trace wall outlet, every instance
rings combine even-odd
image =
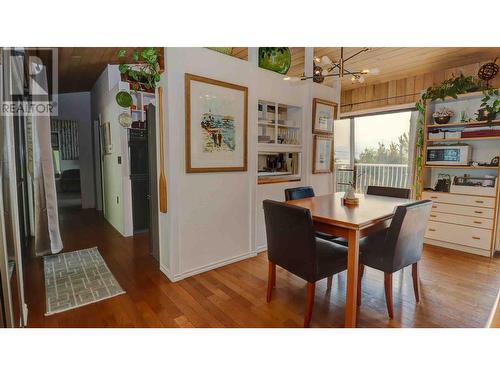
[[[117,160],[118,158],[118,164],[120,165],[122,161],[122,160],[121,156],[118,156]]]
[[[117,204],[119,204],[119,196],[117,196],[116,199]]]

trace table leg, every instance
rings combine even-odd
[[[348,253],[347,276],[346,298],[345,309],[345,328],[356,328],[357,308],[357,288],[358,278],[359,256],[359,242],[360,234],[358,230],[349,230],[348,237]]]

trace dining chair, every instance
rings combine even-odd
[[[310,186],[306,186],[302,187],[291,188],[285,189],[285,200],[287,201],[299,199],[310,198],[315,196],[314,188]],[[326,240],[331,241],[338,238],[337,236],[333,236],[326,233],[320,232],[316,232],[316,236]],[[329,287],[331,283],[329,279]]]
[[[392,197],[399,198],[408,199],[410,198],[411,190],[406,188],[400,188],[384,186],[378,186],[368,185],[366,195],[374,195]]]
[[[432,201],[428,200],[422,200],[397,207],[393,218],[389,227],[384,230],[369,235],[360,240],[360,261],[358,277],[358,304],[361,304],[361,284],[365,265],[384,272],[384,281],[386,304],[390,319],[394,318],[393,309],[392,282],[393,273],[412,264],[412,271],[413,285],[416,302],[420,301],[419,290],[418,262],[421,260],[424,237],[431,211]]]
[[[268,247],[267,251],[268,259],[268,273],[267,302],[271,301],[272,291],[276,283],[276,269],[277,265],[307,281],[306,305],[303,326],[309,328],[313,309],[316,281],[326,278],[347,269],[347,249],[332,242],[316,237],[310,211],[304,208],[270,200],[264,200],[263,204]]]

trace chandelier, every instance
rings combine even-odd
[[[293,82],[301,81],[311,79],[317,83],[322,83],[326,77],[337,77],[342,78],[346,76],[351,76],[351,81],[354,83],[364,83],[364,75],[372,74],[374,75],[379,74],[379,68],[365,69],[358,71],[352,71],[346,68],[346,62],[363,53],[370,51],[370,48],[363,48],[349,57],[344,58],[344,48],[340,47],[340,59],[337,61],[332,61],[328,56],[316,57],[314,59],[313,76],[305,76],[304,74],[301,76],[287,76],[283,79]]]

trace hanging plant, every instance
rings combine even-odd
[[[158,53],[154,47],[148,47],[140,50],[136,50],[132,51],[131,56],[134,62],[133,64],[121,63],[119,66],[120,73],[126,76],[129,80],[139,83],[132,86],[136,90],[142,86],[148,90],[154,90],[158,85],[160,81],[160,66]],[[127,55],[127,51],[124,49],[119,50],[117,55],[120,59],[124,59]]]
[[[448,97],[457,99],[459,94],[479,91],[485,89],[482,83],[474,76],[465,76],[461,73],[459,76],[448,79],[438,85],[429,87],[421,96],[421,98],[416,102],[415,107],[419,113],[417,121],[416,138],[416,153],[415,157],[416,179],[414,187],[416,194],[416,198],[419,199],[422,188],[421,184],[422,180],[423,150],[425,139],[424,129],[425,117],[425,106],[427,101],[442,100]]]
[[[491,88],[487,90],[483,91],[483,98],[482,98],[479,112],[480,114],[478,120],[484,119],[490,121],[494,120],[500,111],[500,93],[498,89]]]

